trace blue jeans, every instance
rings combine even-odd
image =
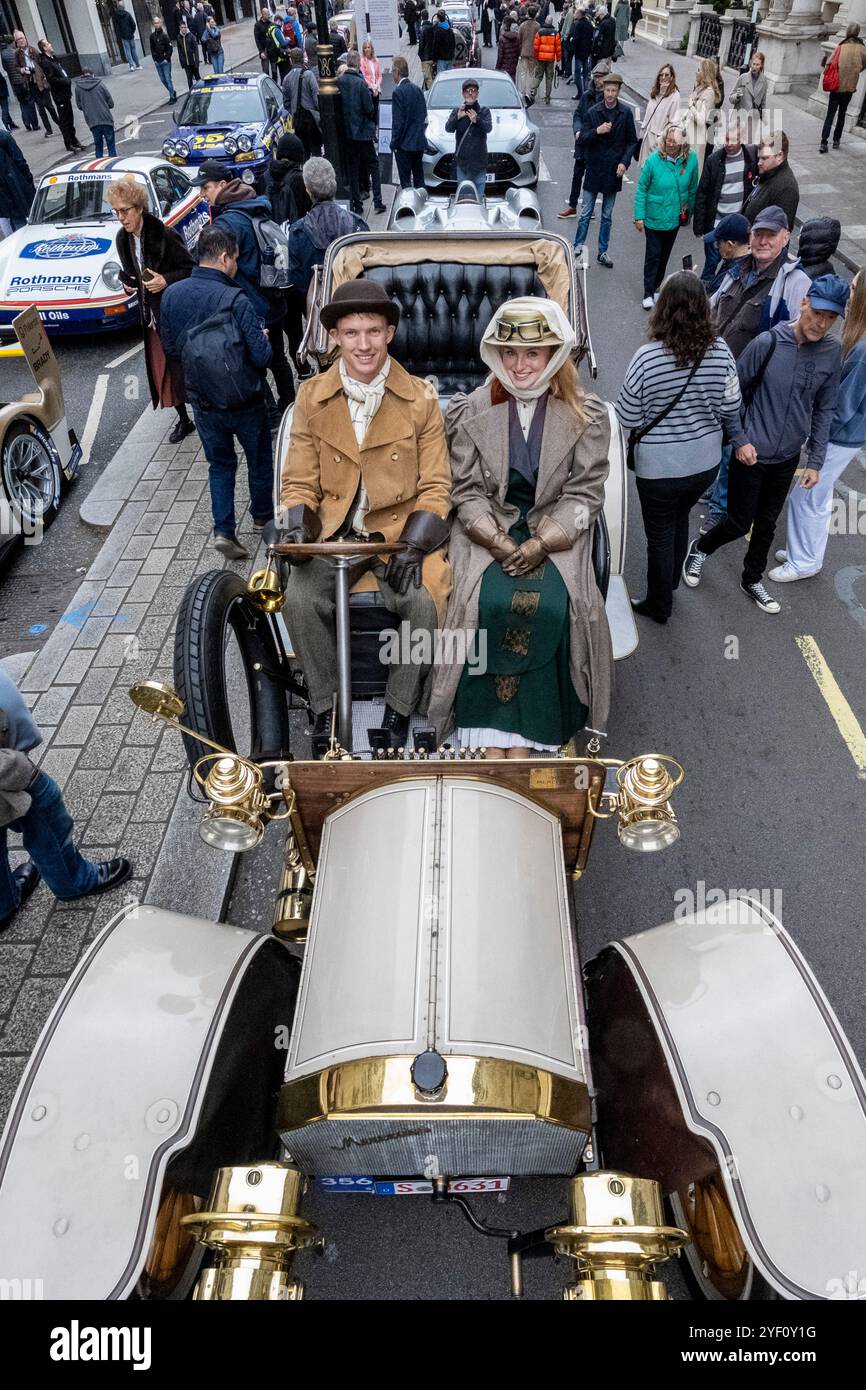
[[[586,241],[589,225],[597,194],[584,189],[581,198],[578,225],[574,243],[574,253],[578,254]],[[617,194],[614,192],[602,194],[602,207],[599,231],[598,250],[599,255],[606,253],[609,246],[614,206]]]
[[[436,62],[436,71],[437,75],[442,72],[450,70],[453,65],[453,60],[444,60],[438,59]]]
[[[61,900],[71,900],[85,895],[97,885],[98,865],[85,860],[73,844],[73,821],[63,801],[60,789],[51,777],[39,771],[28,789],[32,799],[30,807],[24,815],[0,830],[0,917],[10,916],[20,906],[20,895],[10,869],[7,845],[7,829],[22,833],[24,846],[49,889]]]
[[[728,484],[729,468],[733,450],[732,445],[726,445],[722,447],[721,459],[719,469],[712,487],[709,491],[709,501],[708,508],[710,521],[715,525],[723,521],[727,515],[728,505]]]
[[[96,125],[90,129],[94,139],[94,154],[97,159],[103,157],[103,142],[105,142],[108,156],[116,158],[115,129],[113,125]]]
[[[224,73],[225,55],[223,50],[222,50],[212,58],[212,67],[214,73]]]
[[[154,64],[162,84],[168,92],[170,97],[174,99],[175,93],[171,68],[172,70],[171,59],[163,61],[158,61],[154,60]]]
[[[140,65],[134,38],[122,39],[122,47],[128,63],[130,67],[139,67]]]
[[[215,534],[235,538],[236,524],[234,505],[235,479],[237,464],[234,442],[236,437],[246,456],[249,480],[250,506],[254,520],[263,522],[273,519],[273,457],[268,416],[265,404],[259,403],[246,409],[233,411],[193,409],[194,420],[209,466],[209,482]]]
[[[468,181],[473,184],[478,194],[479,198],[484,198],[486,191],[486,175],[484,171],[474,172],[468,172],[455,167],[455,175],[458,185],[462,181]]]

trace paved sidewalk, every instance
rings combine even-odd
[[[33,757],[61,786],[76,826],[76,841],[90,859],[124,854],[134,862],[134,879],[106,896],[59,904],[42,884],[0,940],[0,1124],[7,1113],[17,1081],[45,1020],[68,977],[100,929],[128,902],[137,899],[197,915],[219,917],[226,899],[233,858],[206,847],[196,834],[201,810],[188,799],[185,759],[179,735],[135,709],[126,692],[133,681],[150,678],[172,681],[174,624],[184,589],[194,576],[227,565],[210,546],[211,525],[206,463],[196,436],[174,446],[165,442],[174,414],[147,410],[133,430],[127,445],[138,458],[141,478],[65,614],[35,659],[8,663],[46,738]],[[238,470],[237,511],[252,560],[234,569],[246,576],[255,564],[245,467]],[[20,850],[13,851],[13,864],[24,857]]]
[[[821,120],[805,109],[802,100],[790,94],[772,96],[771,102],[781,113],[781,125],[789,137],[791,148],[790,163],[800,185],[801,197],[797,218],[798,224],[820,215],[835,215],[842,223],[841,257],[852,270],[866,264],[866,139],[851,135],[845,135],[841,151],[819,155]],[[641,108],[645,105],[658,69],[668,61],[673,65],[680,90],[686,99],[692,89],[699,60],[665,50],[647,41],[639,39],[627,42],[624,56],[616,66]],[[732,90],[736,77],[734,70],[726,67],[723,72],[727,94]]]
[[[123,154],[123,140],[134,131],[138,135],[140,125],[153,112],[159,110],[167,112],[171,104],[147,50],[142,59],[142,71],[130,73],[125,65],[119,65],[104,80],[114,100],[114,117],[119,153]],[[70,158],[57,131],[47,141],[40,123],[40,131],[31,133],[21,129],[12,132],[36,179],[55,165],[66,162]],[[236,67],[258,71],[260,67],[253,38],[252,20],[224,27],[222,31],[226,71]],[[187,91],[186,77],[178,62],[175,50],[172,59],[172,73],[178,98]],[[79,110],[74,106],[76,128],[79,138],[88,148],[93,148],[90,133]],[[10,97],[10,114],[20,128],[20,108],[15,98]],[[212,70],[209,64],[201,68],[202,76],[209,75]]]

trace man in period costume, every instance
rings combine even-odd
[[[298,392],[287,455],[281,464],[281,522],[283,541],[366,539],[407,542],[407,549],[373,566],[356,587],[380,592],[388,609],[409,626],[410,640],[401,646],[407,655],[416,630],[432,632],[443,618],[450,587],[450,571],[442,548],[447,539],[450,504],[450,471],[444,426],[435,391],[425,382],[410,375],[387,353],[401,315],[398,306],[379,284],[361,278],[339,286],[320,316],[341,352],[331,369],[303,383]],[[306,679],[315,720],[313,735],[329,730],[333,695],[337,687],[334,570],[328,560],[316,558],[293,568],[287,588],[285,617]],[[394,747],[405,744],[409,718],[421,699],[430,667],[408,661],[390,665],[382,726],[390,732]]]

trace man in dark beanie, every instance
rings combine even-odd
[[[443,622],[451,575],[443,548],[448,538],[451,478],[444,424],[435,391],[426,382],[409,374],[388,352],[400,319],[400,310],[381,284],[361,278],[339,285],[321,312],[321,321],[341,354],[332,367],[300,385],[288,445],[281,461],[279,522],[286,542],[347,539],[404,542],[406,548],[385,562],[375,560],[357,588],[379,590],[397,625],[408,624],[409,637],[400,660],[390,662],[381,726],[388,731],[393,747],[406,746],[409,718],[421,700],[430,665],[409,659],[415,631],[430,635]],[[316,558],[292,569],[286,592],[285,619],[307,683],[314,719],[313,736],[329,731],[337,673],[335,618],[335,570],[327,560]]]

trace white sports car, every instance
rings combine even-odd
[[[462,83],[470,77],[479,80],[479,105],[490,108],[493,129],[487,139],[488,153],[486,180],[488,184],[535,187],[539,174],[541,151],[541,131],[528,118],[521,98],[511,77],[507,73],[481,68],[450,69],[437,76],[427,96],[428,119],[426,151],[423,160],[425,186],[430,189],[456,186],[454,163],[455,136],[444,129],[451,111],[462,104]]]
[[[179,233],[192,252],[202,228],[209,220],[209,208],[188,177],[160,158],[128,156],[71,162],[49,171],[39,183],[27,225],[0,242],[0,334],[11,336],[14,317],[30,304],[35,304],[49,335],[119,329],[138,322],[138,299],[122,287],[115,241],[118,225],[106,197],[109,184],[128,173],[148,189],[150,211]]]

